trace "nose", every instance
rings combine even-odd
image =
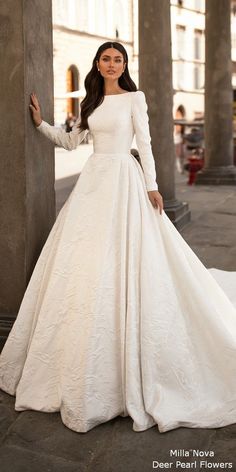
[[[115,63],[115,60],[111,59],[110,59],[109,63],[109,67],[112,68]]]
[[[113,63],[110,62],[108,68],[109,71],[115,71],[115,69]]]

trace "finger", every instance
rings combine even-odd
[[[38,106],[39,103],[36,97],[32,97],[34,98],[32,100],[36,107],[37,106]]]
[[[34,105],[30,104],[29,107],[32,111],[37,111]]]
[[[33,105],[35,110],[37,111],[41,110],[40,109],[37,103],[34,102]]]
[[[31,101],[33,104],[34,106],[35,104],[35,99],[32,95],[31,97]]]
[[[37,98],[34,93],[31,98],[32,101],[35,106],[35,107],[39,107],[39,103]]]
[[[156,200],[157,204],[157,207],[159,207],[159,211],[161,215],[162,214],[163,206],[163,205],[162,201]]]

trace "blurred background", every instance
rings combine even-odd
[[[83,97],[84,79],[91,67],[92,60],[99,45],[107,40],[115,38],[126,47],[129,57],[129,68],[133,79],[138,86],[138,0],[53,0],[54,81],[55,111],[55,124],[59,125],[64,123],[66,114],[71,113],[76,116],[78,115],[78,103]],[[189,120],[202,117],[204,113],[204,70],[205,54],[204,50],[205,20],[205,0],[171,0],[172,58],[173,64],[174,118],[185,118]],[[232,2],[231,26],[232,38],[232,84],[236,89],[236,2]],[[66,98],[66,93],[81,90],[81,98]]]
[[[115,38],[126,47],[129,57],[129,66],[131,77],[139,87],[138,54],[138,0],[53,0],[53,57],[54,79],[54,119],[55,125],[70,131],[79,113],[79,105],[85,94],[84,85],[84,80],[91,66],[94,55],[101,43]],[[203,134],[204,116],[205,37],[205,0],[171,0],[172,71],[173,83],[173,117],[176,121],[173,132],[174,138],[176,161],[176,171],[188,174],[190,166],[194,167],[192,175],[188,175],[188,183],[193,184],[195,172],[202,168],[204,159],[204,138]],[[231,16],[232,58],[232,115],[234,122],[234,129],[236,133],[236,1],[232,1]],[[91,142],[88,135],[86,143],[90,146],[82,151],[80,162],[75,161],[65,165],[58,157],[64,155],[64,150],[57,150],[57,163],[56,172],[57,176],[79,172],[91,150]]]

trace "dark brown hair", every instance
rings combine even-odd
[[[123,89],[129,91],[137,91],[137,88],[130,76],[128,68],[128,56],[126,51],[124,47],[120,43],[116,42],[105,42],[99,47],[93,60],[92,67],[85,79],[84,83],[86,92],[86,96],[81,103],[81,116],[79,128],[81,130],[89,129],[88,122],[88,118],[94,110],[96,108],[103,102],[104,96],[104,80],[97,68],[97,61],[99,61],[101,54],[107,49],[111,47],[116,49],[122,53],[126,66],[124,71],[118,80],[119,86]]]

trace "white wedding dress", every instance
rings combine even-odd
[[[154,161],[151,149],[146,100],[142,91],[104,96],[104,102],[89,116],[89,125],[94,141],[94,153],[89,157],[71,194],[60,212],[37,262],[14,325],[0,357],[0,387],[9,394],[16,395],[15,409],[19,411],[30,409],[48,412],[60,411],[63,423],[76,432],[84,432],[119,415],[132,417],[134,431],[146,430],[157,423],[160,433],[182,426],[209,428],[221,427],[236,422],[236,319],[235,296],[236,274],[213,269],[212,273],[204,267],[164,213],[160,215],[150,202],[147,191],[157,189]],[[38,129],[57,144],[69,149],[75,148],[88,132],[79,133],[76,126],[69,135],[43,122]],[[135,132],[143,168],[129,152]]]

